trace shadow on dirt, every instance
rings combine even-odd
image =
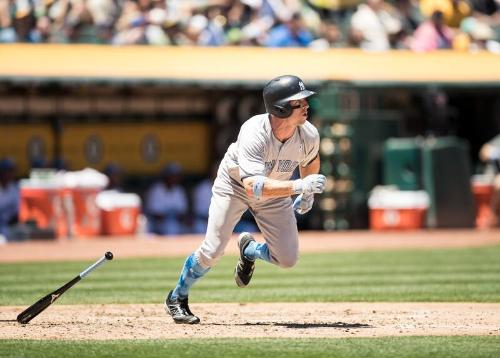
[[[342,329],[365,328],[375,328],[372,326],[367,324],[357,323],[347,323],[343,322],[329,323],[303,323],[281,322],[248,322],[244,323],[238,323],[234,324],[226,323],[211,323],[206,325],[234,326],[278,326],[293,329],[323,328],[337,328]]]

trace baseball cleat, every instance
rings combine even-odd
[[[240,252],[240,256],[237,264],[235,270],[235,278],[236,284],[240,287],[246,287],[249,283],[252,277],[254,271],[255,265],[255,261],[250,260],[244,256],[244,252],[246,248],[251,242],[255,241],[251,234],[246,232],[240,234],[238,240],[238,244]]]
[[[165,301],[165,309],[167,314],[171,315],[175,323],[182,324],[198,324],[201,320],[191,312],[188,305],[188,298],[181,299],[180,297],[174,298],[171,297],[173,291],[170,291]]]

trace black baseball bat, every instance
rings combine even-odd
[[[17,316],[17,321],[22,324],[26,324],[43,311],[49,306],[53,303],[65,292],[93,271],[106,262],[113,259],[113,254],[110,252],[106,252],[105,255],[93,264],[83,271],[77,276],[70,281],[65,284],[54,291],[45,296],[33,304],[26,309]]]

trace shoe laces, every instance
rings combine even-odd
[[[193,315],[190,310],[188,305],[188,301],[187,299],[181,300],[183,299],[177,299],[176,301],[171,303],[170,306],[172,310],[175,315],[182,315],[184,316],[189,315]]]
[[[240,272],[247,275],[252,273],[255,266],[255,265],[254,261],[251,261],[247,259],[243,258],[241,258],[238,267]]]

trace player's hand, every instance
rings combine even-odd
[[[310,211],[313,205],[314,199],[314,194],[299,194],[294,201],[293,206],[294,210],[299,214],[302,215]]]
[[[324,190],[326,182],[326,177],[321,174],[311,174],[302,179],[298,179],[294,181],[293,186],[293,190],[295,194],[311,194],[322,193]]]
[[[489,157],[490,161],[496,161],[500,160],[500,147],[491,147],[489,151]]]

